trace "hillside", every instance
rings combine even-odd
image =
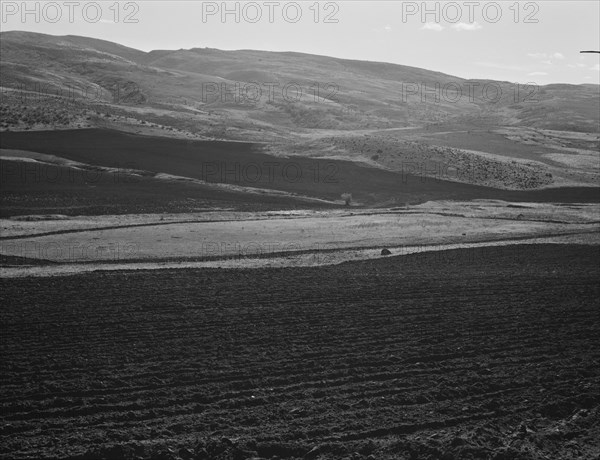
[[[474,172],[467,174],[448,173],[447,179],[477,185],[516,190],[555,186],[596,185],[599,177],[598,152],[600,145],[600,90],[598,85],[551,85],[539,87],[518,86],[507,82],[466,80],[437,72],[394,64],[350,60],[288,52],[226,51],[204,48],[144,52],[102,40],[75,36],[60,37],[22,32],[2,32],[0,44],[1,129],[15,131],[66,128],[112,128],[136,133],[194,139],[222,139],[263,143],[276,156],[300,155],[309,157],[340,158],[367,163],[374,167],[401,171],[418,161],[425,175],[433,175],[430,171],[457,164]]]

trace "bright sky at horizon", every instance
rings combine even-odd
[[[467,1],[445,2],[377,1],[271,1],[239,2],[170,1],[26,2],[1,0],[1,31],[20,30],[57,35],[80,35],[108,40],[142,50],[205,47],[223,49],[257,49],[271,51],[293,51],[352,59],[389,62],[434,70],[464,78],[478,78],[537,84],[560,83],[600,83],[600,54],[580,54],[580,50],[600,50],[600,1]]]

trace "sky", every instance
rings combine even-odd
[[[180,1],[49,1],[27,2],[1,0],[1,31],[22,30],[57,35],[80,35],[108,40],[142,50],[191,48],[256,49],[271,51],[293,51],[352,59],[389,62],[433,70],[464,78],[489,79],[542,85],[552,83],[600,83],[600,54],[580,54],[579,50],[600,50],[600,4],[597,0],[581,1],[458,1],[454,2],[370,1],[301,1],[209,2],[196,0]]]

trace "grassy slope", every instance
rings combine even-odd
[[[21,84],[32,86],[35,81],[43,81],[59,86],[69,84],[103,89],[108,100],[114,99],[116,86],[121,88],[120,98],[126,93],[134,94],[128,101],[143,104],[164,104],[176,106],[184,100],[210,110],[229,110],[232,104],[206,97],[205,83],[224,83],[231,88],[237,82],[273,82],[282,85],[296,81],[304,90],[304,99],[297,103],[286,102],[279,91],[272,106],[265,104],[266,96],[259,104],[233,104],[241,113],[227,112],[233,121],[244,122],[246,117],[258,122],[270,113],[277,113],[278,117],[268,119],[277,127],[315,127],[317,121],[312,119],[310,111],[321,111],[318,122],[339,130],[368,125],[380,127],[446,121],[457,118],[482,119],[492,124],[522,124],[529,126],[598,132],[599,87],[592,85],[550,85],[537,89],[535,103],[523,102],[519,92],[516,98],[514,85],[504,82],[470,81],[437,72],[394,64],[356,61],[296,53],[278,53],[259,51],[225,51],[210,49],[162,50],[146,53],[105,41],[73,36],[59,37],[19,32],[2,32],[2,85],[12,87]],[[407,83],[425,84],[430,87],[451,82],[461,85],[477,83],[481,87],[487,83],[501,86],[503,95],[500,102],[489,104],[475,91],[474,105],[465,94],[456,104],[444,100],[439,104],[422,104],[419,94],[405,98]],[[322,86],[317,103],[310,88],[315,82]],[[332,82],[337,88],[332,101],[324,85]]]

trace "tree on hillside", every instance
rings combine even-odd
[[[343,193],[341,196],[341,197],[344,201],[346,206],[350,206],[352,199],[352,195],[349,193]]]

